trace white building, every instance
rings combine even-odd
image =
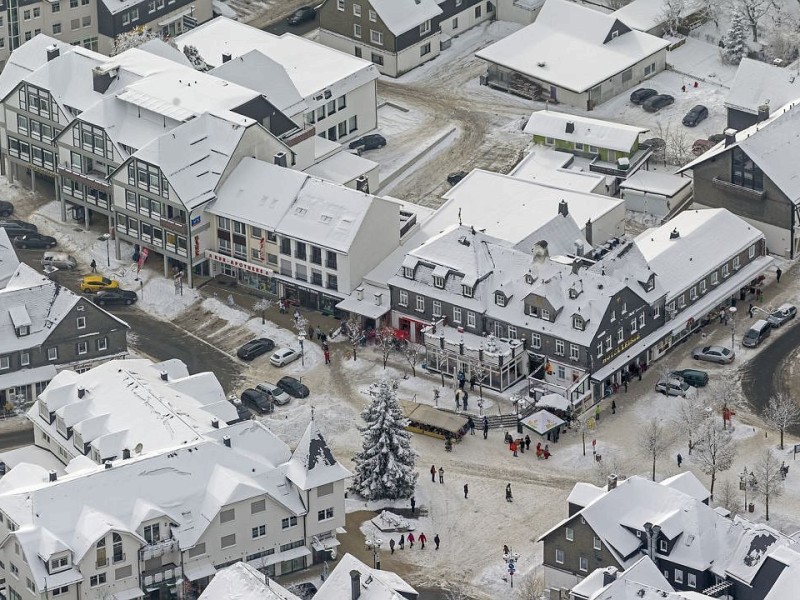
[[[219,571],[201,594],[198,600],[301,600],[296,596],[246,562],[238,562]]]
[[[693,198],[692,179],[669,173],[639,170],[620,184],[621,196],[625,203],[626,210],[645,213],[662,218],[668,218],[686,208]]]
[[[190,375],[185,364],[175,358],[158,364],[145,359],[112,360],[81,374],[67,369],[56,375],[41,393],[27,415],[34,428],[34,444],[49,451],[65,464],[77,456],[85,456],[98,464],[138,454],[156,452],[178,445],[201,441],[206,433],[238,420],[237,409],[226,399],[224,391],[213,373],[207,372]]]
[[[507,175],[521,179],[553,187],[580,192],[608,195],[613,182],[609,183],[609,177],[603,174],[590,172],[576,164],[575,156],[569,152],[535,144],[516,166]]]
[[[420,596],[418,592],[398,575],[393,572],[372,568],[348,553],[344,555],[314,596],[315,600],[415,600]]]
[[[9,598],[74,599],[161,597],[180,590],[199,593],[217,570],[243,560],[270,576],[291,572],[323,559],[337,545],[336,530],[344,525],[344,480],[350,473],[337,462],[312,421],[294,453],[256,420],[209,432],[203,440],[173,447],[161,453],[136,455],[99,466],[80,456],[71,462],[64,477],[32,464],[21,464],[11,470],[0,483],[2,573]]]

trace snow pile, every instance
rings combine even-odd
[[[372,523],[379,529],[384,532],[391,531],[406,531],[415,529],[409,524],[409,521],[398,515],[388,510],[383,510],[378,516],[372,519]]]

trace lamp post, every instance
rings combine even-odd
[[[110,258],[109,241],[111,237],[110,233],[105,233],[98,239],[106,241],[107,259],[107,266],[110,267]]]
[[[298,336],[299,346],[300,344],[301,356],[301,365],[304,366],[304,341],[306,336],[305,333],[301,332]]]
[[[737,310],[736,306],[732,306],[728,308],[731,318],[732,325],[731,336],[731,351],[734,352],[735,340],[735,322]]]
[[[742,473],[740,473],[740,488],[744,493],[744,512],[748,511],[747,510],[747,493],[748,477],[752,477],[752,472],[748,472],[748,471],[745,465]]]
[[[523,432],[520,418],[519,405],[520,407],[521,397],[517,394],[513,394],[510,399],[513,404],[516,418],[517,426],[517,433],[521,434]]]
[[[506,564],[510,578],[510,584],[513,589],[513,577],[515,573],[516,569],[516,564],[520,557],[519,553],[511,551],[508,547],[504,547],[504,550],[509,550],[504,553],[502,557]]]
[[[373,556],[373,568],[380,570],[381,566],[380,559],[380,549],[382,545],[383,541],[382,539],[377,537],[373,534],[372,536],[367,538],[365,543],[366,543],[367,548],[372,550]]]

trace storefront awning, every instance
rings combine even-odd
[[[45,365],[40,367],[19,370],[0,376],[0,389],[7,389],[51,380],[58,373],[54,365]]]
[[[337,538],[332,537],[321,540],[317,540],[312,543],[312,548],[317,551],[320,552],[332,549],[340,545],[340,543]]]
[[[184,575],[188,580],[193,581],[212,575],[216,573],[216,569],[210,561],[200,561],[202,562],[192,564],[185,566],[183,571]]]
[[[248,561],[248,563],[257,568],[262,568],[285,561],[293,560],[299,558],[311,555],[311,551],[307,547],[303,546],[302,547],[296,548],[277,554]]]

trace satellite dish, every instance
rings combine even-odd
[[[135,446],[134,451],[137,454],[141,454],[143,447],[142,443],[139,443]]]

